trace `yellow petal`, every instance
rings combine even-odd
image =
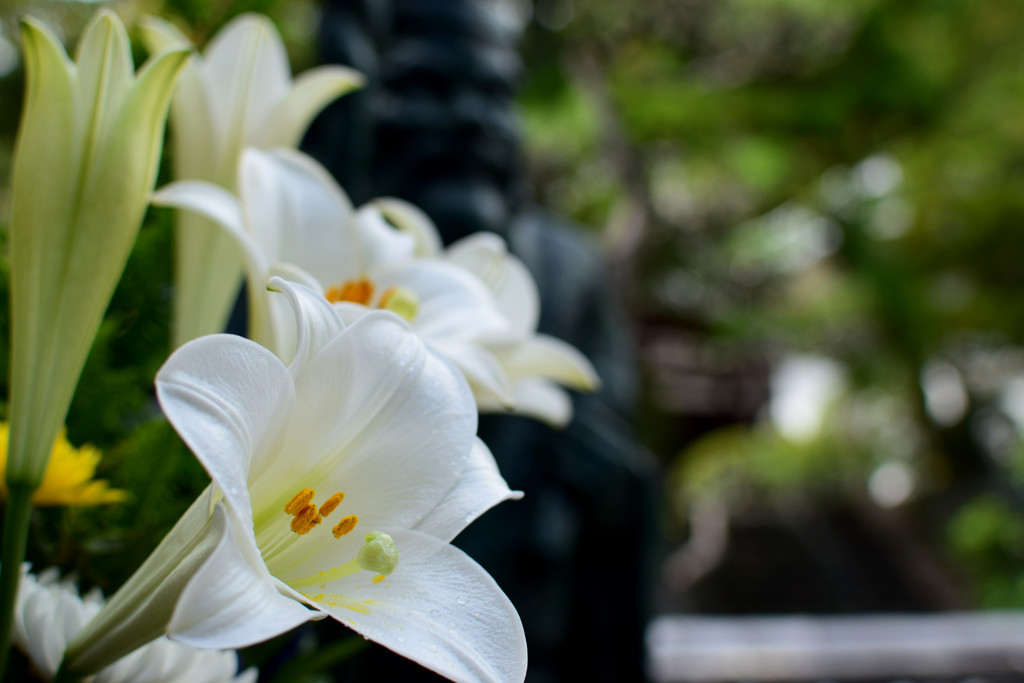
[[[32,501],[35,506],[50,506],[69,505],[82,506],[121,502],[128,498],[128,492],[110,488],[107,481],[93,479],[102,454],[99,450],[88,444],[76,449],[66,438],[63,429],[54,446],[40,486],[33,495]],[[9,428],[8,423],[0,423],[0,474],[6,466]],[[0,484],[0,494],[6,498],[6,485]]]

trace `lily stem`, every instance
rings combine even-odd
[[[36,487],[24,484],[9,484],[8,498],[4,523],[4,532],[0,557],[0,680],[4,680],[10,650],[14,612],[21,573],[21,566],[25,558],[29,526],[32,509],[32,496]]]

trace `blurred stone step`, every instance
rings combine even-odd
[[[920,614],[888,614],[833,616],[725,617],[693,616],[663,616],[653,621],[647,632],[649,674],[656,683],[748,681],[840,681],[937,679],[955,681],[1009,681],[1024,681],[1024,611],[993,611]]]

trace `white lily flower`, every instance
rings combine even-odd
[[[294,306],[299,329],[297,351],[289,368],[266,349],[246,339],[221,334],[195,340],[175,352],[157,375],[157,394],[166,415],[213,478],[213,486],[198,499],[152,555],[69,647],[64,664],[71,673],[90,673],[161,633],[196,647],[236,648],[262,641],[309,620],[331,616],[363,635],[441,674],[460,681],[519,681],[525,676],[526,644],[517,613],[490,576],[449,541],[477,516],[498,502],[521,495],[508,490],[487,448],[475,437],[476,411],[468,388],[459,373],[428,351],[400,318],[385,311],[370,314],[348,327],[320,294],[274,277],[272,283]]]
[[[83,33],[74,63],[69,59],[62,45],[44,25],[29,17],[21,24],[27,76],[27,88],[13,166],[10,232],[12,343],[11,368],[10,443],[7,482],[33,487],[40,482],[92,342],[133,245],[156,175],[166,113],[176,78],[189,56],[185,51],[168,52],[146,64],[136,78],[125,28],[112,12],[100,10]]]
[[[363,77],[352,69],[336,65],[313,68],[293,80],[285,48],[273,23],[263,15],[245,14],[233,19],[213,38],[202,56],[197,56],[186,70],[171,109],[174,178],[208,181],[234,192],[240,155],[244,147],[296,147],[309,124],[324,106],[343,94],[362,85]],[[242,256],[232,238],[196,215],[180,214],[176,223],[174,346],[224,328],[242,278]],[[142,22],[142,37],[152,53],[191,46],[190,40],[168,21],[148,16]],[[264,289],[265,279],[257,287]]]
[[[30,659],[33,669],[46,680],[53,680],[60,665],[67,642],[102,609],[104,601],[101,593],[95,589],[81,597],[73,581],[66,578],[61,582],[57,569],[50,568],[33,577],[24,565],[14,620],[13,641]],[[234,651],[199,650],[162,637],[110,665],[89,679],[92,683],[171,683],[177,681],[188,681],[192,683],[255,683],[258,673],[255,668],[237,675],[238,659]]]
[[[355,212],[346,194],[320,165],[301,153],[282,149],[264,152],[251,149],[245,151],[240,171],[239,198],[209,184],[180,182],[164,187],[154,195],[154,203],[191,210],[218,222],[238,239],[247,255],[251,285],[277,273],[323,292],[350,322],[376,308],[387,308],[404,316],[433,350],[454,362],[470,382],[480,410],[513,410],[562,426],[571,418],[571,402],[559,383],[581,390],[594,390],[600,383],[588,359],[566,343],[536,332],[539,303],[536,286],[522,263],[506,251],[503,240],[494,235],[475,235],[443,251],[436,229],[417,208],[395,199],[377,200]],[[276,309],[266,293],[250,286],[250,335],[289,359],[293,342],[286,312]]]

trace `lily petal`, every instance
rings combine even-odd
[[[75,637],[65,652],[64,663],[72,673],[94,673],[164,633],[181,591],[220,543],[229,528],[228,514],[222,503],[214,505],[211,512],[211,492],[208,488],[192,505],[154,551],[105,606]]]
[[[498,313],[493,297],[479,281],[461,269],[439,260],[408,260],[390,267],[370,272],[371,276],[382,292],[394,286],[405,288],[415,293],[418,300],[418,309],[412,326],[416,333],[429,342],[444,341],[450,343],[467,342],[486,335],[498,335],[508,330],[508,321]]]
[[[220,173],[217,163],[210,163],[210,151],[216,148],[209,101],[202,73],[204,61],[201,56],[195,55],[179,77],[177,92],[171,103],[170,116],[173,128],[177,131],[187,131],[187,135],[177,134],[173,136],[175,176],[181,178],[215,181]],[[191,41],[175,26],[162,18],[146,15],[140,21],[140,34],[151,55],[158,55],[171,50],[192,48]]]
[[[365,273],[380,265],[399,263],[411,259],[417,246],[414,236],[400,231],[389,224],[375,206],[368,204],[359,209],[355,222],[358,242],[356,248],[362,257],[358,265],[359,273]]]
[[[504,241],[496,235],[487,233],[476,233],[454,243],[445,251],[448,260],[474,274],[488,286],[494,295],[500,310],[510,321],[513,335],[521,337],[533,334],[539,321],[540,301],[535,282],[527,269],[519,259],[508,253]]]
[[[242,261],[248,260],[252,269],[262,272],[266,269],[265,260],[244,229],[240,206],[233,195],[214,184],[198,181],[179,181],[163,187],[152,196],[151,200],[154,205],[185,209],[176,218],[175,253],[175,292],[173,334],[175,347],[203,334],[221,330],[235,301],[242,277]]]
[[[338,269],[353,270],[352,250],[347,242],[353,237],[338,226],[344,226],[353,212],[351,202],[324,169],[305,156],[288,149],[279,149],[268,153],[251,148],[244,152],[240,169],[241,197],[250,236],[267,261],[298,264],[321,283],[329,283]]]
[[[182,209],[193,212],[209,219],[226,230],[234,239],[250,261],[254,269],[258,268],[264,273],[267,269],[266,260],[258,247],[246,231],[241,207],[234,195],[220,187],[211,183],[200,181],[177,181],[162,187],[152,195],[151,201],[154,205]]]
[[[306,286],[287,281],[279,277],[272,277],[268,286],[270,290],[282,293],[286,296],[291,306],[297,330],[297,350],[289,368],[293,376],[298,376],[317,355],[325,347],[345,329],[345,324],[329,302],[318,292]]]
[[[260,315],[253,316],[257,320],[250,320],[250,332],[255,339],[272,351],[286,364],[293,365],[299,344],[295,313],[287,297],[273,294],[265,297],[262,293],[258,296],[249,296],[249,304],[255,306],[254,301],[262,302],[258,305],[265,306],[264,316],[269,325],[260,325]],[[273,277],[280,277],[287,281],[305,285],[317,291],[322,291],[320,284],[310,275],[295,265],[283,263],[275,263],[270,266],[268,272],[268,280]],[[267,284],[266,289],[270,292],[278,291]]]
[[[226,159],[236,159],[242,148],[244,140],[256,140],[260,130],[260,125],[272,112],[276,103],[286,96],[291,83],[290,69],[283,43],[276,29],[267,17],[256,14],[244,14],[235,18],[219,31],[205,51],[207,86],[213,96],[209,98],[220,105],[215,114],[215,130],[219,136],[234,141],[230,146]]]
[[[338,65],[331,65],[313,69],[304,73],[297,78],[290,93],[278,103],[263,125],[257,139],[261,148],[283,147],[297,147],[311,121],[325,106],[342,95],[362,87],[366,81],[363,75],[353,69]]]
[[[547,380],[539,378],[529,378],[517,382],[514,387],[514,394],[517,413],[536,418],[556,428],[564,428],[572,418],[573,410],[572,402],[567,392],[557,385]]]
[[[413,528],[417,531],[428,534],[444,542],[449,542],[470,523],[482,514],[499,503],[508,500],[517,500],[523,497],[523,492],[510,490],[500,473],[492,454],[482,440],[476,438],[468,466],[456,484],[436,507]]]
[[[43,388],[58,351],[56,344],[64,342],[54,329],[53,306],[60,299],[62,282],[51,274],[61,272],[65,249],[46,248],[46,244],[65,245],[72,240],[72,202],[52,200],[56,197],[73,197],[75,173],[53,171],[67,167],[70,152],[76,144],[75,100],[77,96],[71,63],[57,39],[46,26],[30,17],[23,19],[21,33],[27,79],[24,112],[14,159],[9,256],[16,267],[11,272],[12,329],[11,386],[11,458],[7,465],[8,482],[14,473],[36,483],[42,480],[47,460],[30,457],[33,453],[49,453],[74,388],[74,380],[64,382],[67,399],[63,406]],[[24,417],[24,429],[16,429],[19,411]],[[18,439],[27,444],[19,448]],[[27,229],[17,229],[21,222]]]
[[[270,278],[278,277],[286,281],[304,286],[316,292],[322,292],[324,288],[317,279],[296,265],[288,263],[278,262],[271,264],[269,271],[270,273]],[[276,288],[269,291],[278,291]],[[320,294],[316,295],[323,298]]]
[[[513,380],[534,376],[543,378],[584,391],[596,391],[600,386],[600,380],[590,362],[579,350],[563,341],[548,335],[538,334],[533,338],[504,350],[494,349],[495,355]]]
[[[90,22],[79,42],[76,57],[78,66],[79,106],[81,110],[90,112],[86,126],[97,131],[97,138],[102,140],[113,120],[111,113],[117,111],[134,81],[129,39],[123,25],[109,10],[103,10]],[[87,166],[91,159],[84,159]]]
[[[504,410],[511,410],[516,407],[512,383],[505,371],[494,355],[479,345],[474,344],[451,347],[437,345],[437,351],[452,361],[465,376],[469,382],[480,408],[489,407]]]
[[[414,205],[401,199],[387,197],[374,199],[370,203],[392,224],[399,230],[414,237],[416,246],[413,255],[417,257],[435,257],[442,251],[442,241],[435,225],[423,211]]]
[[[318,354],[317,373],[307,372],[296,379],[296,403],[305,407],[296,413],[290,424],[290,443],[297,444],[287,458],[279,458],[266,470],[253,469],[250,485],[253,501],[266,501],[254,511],[256,518],[278,513],[293,494],[316,480],[326,496],[340,490],[346,493],[345,506],[357,514],[364,527],[413,526],[453,487],[467,464],[476,428],[476,413],[471,395],[462,376],[442,360],[429,353],[400,317],[377,310],[359,319]],[[336,542],[329,534],[309,534],[307,540],[317,536]],[[339,400],[339,388],[343,387],[348,400]],[[280,567],[271,570],[283,578]]]
[[[211,335],[190,342],[170,356],[156,377],[157,395],[163,410],[182,438],[210,474],[244,527],[250,529],[253,525],[247,480],[251,468],[261,468],[268,459],[278,455],[288,418],[294,410],[295,397],[291,375],[277,357],[254,342],[229,335]]]
[[[153,55],[174,49],[191,48],[191,42],[185,34],[172,23],[162,18],[152,15],[144,15],[139,22],[139,30],[147,50]]]
[[[229,529],[201,568],[196,572],[179,599],[167,628],[169,634],[174,640],[196,647],[222,649],[245,647],[283,633],[311,619],[323,618],[327,614],[312,610],[291,598],[279,593],[272,578],[260,559],[258,567],[254,567],[239,548],[238,543],[252,543],[248,538],[239,538]]]
[[[323,592],[318,602],[336,618],[364,636],[454,681],[522,681],[525,675],[527,663],[526,643],[515,609],[490,576],[462,551],[429,535],[413,531],[384,529],[401,549],[401,561],[397,570],[379,583],[370,583],[365,575],[349,577],[314,589]]]
[[[158,206],[180,208],[195,212],[209,218],[224,227],[232,234],[245,235],[245,230],[241,206],[235,196],[228,191],[214,184],[202,181],[185,180],[171,183],[154,192],[151,199],[152,203]]]
[[[373,310],[364,305],[347,302],[339,302],[332,305],[346,325],[350,325],[369,313]]]

